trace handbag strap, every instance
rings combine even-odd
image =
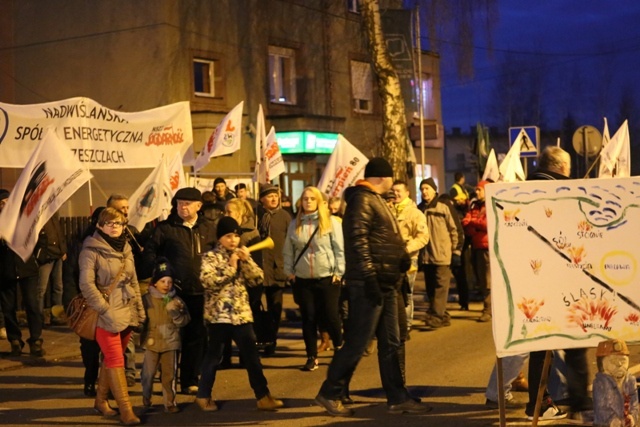
[[[313,232],[295,261],[292,267],[292,270],[294,270],[297,264],[303,255],[309,247],[312,240],[319,228],[319,224]]]
[[[104,294],[106,300],[108,298],[110,294],[114,289],[119,280],[120,277],[124,271],[125,267],[125,263],[123,260],[121,268],[118,274],[117,274],[107,290]]]

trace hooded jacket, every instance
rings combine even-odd
[[[134,260],[130,245],[126,243],[122,252],[118,252],[110,246],[100,234],[96,231],[93,235],[86,238],[79,256],[80,281],[79,285],[82,293],[90,307],[99,313],[97,326],[113,333],[118,333],[130,326],[135,327],[144,321],[146,317],[143,306],[140,291],[134,266]],[[124,269],[117,284],[106,300],[104,294],[109,288],[122,269],[124,262]]]
[[[150,286],[148,293],[143,296],[143,303],[147,317],[141,337],[140,341],[143,348],[147,350],[159,353],[169,351],[181,349],[180,328],[187,325],[190,320],[190,316],[184,301],[175,295],[175,288],[166,294],[160,293],[154,286]]]
[[[202,254],[213,247],[216,240],[215,235],[215,226],[213,221],[199,214],[194,226],[190,228],[184,225],[184,221],[173,210],[168,219],[159,223],[155,230],[153,235],[147,242],[143,253],[145,272],[145,277],[150,277],[155,263],[156,257],[163,256],[169,260],[175,271],[174,282],[179,289],[178,294],[183,295],[202,295],[204,291],[199,278]]]
[[[316,279],[334,276],[342,277],[345,271],[344,262],[344,243],[341,225],[334,217],[330,217],[332,229],[321,236],[320,229],[314,236],[309,246],[296,265],[294,270],[293,265],[318,225],[318,211],[301,216],[301,234],[296,233],[296,221],[292,221],[289,226],[283,252],[284,256],[284,271],[287,276],[291,274],[304,279]]]
[[[424,201],[417,207],[425,213],[427,221],[427,225],[430,235],[429,243],[425,246],[421,254],[421,264],[444,265],[450,265],[451,261],[452,255],[461,255],[461,246],[464,239],[461,225],[459,231],[454,211],[452,207],[436,195],[428,204]]]
[[[381,290],[386,291],[395,289],[401,277],[400,265],[403,258],[407,256],[404,242],[401,235],[399,226],[389,207],[381,196],[371,188],[367,181],[358,181],[356,186],[347,188],[344,193],[344,197],[347,207],[342,223],[345,247],[346,270],[344,276],[348,286],[350,281],[358,281],[377,280]]]

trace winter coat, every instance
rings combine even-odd
[[[97,326],[109,332],[118,333],[130,326],[136,327],[146,319],[134,265],[133,255],[130,245],[126,243],[122,252],[118,252],[110,246],[97,231],[85,239],[78,260],[80,272],[79,282],[80,290],[91,308],[95,309],[99,314]],[[106,300],[104,294],[109,288],[122,269],[124,262],[124,269],[117,284]]]
[[[260,255],[255,260],[264,272],[264,286],[272,286],[285,287],[287,278],[284,272],[284,266],[283,249],[288,227],[291,221],[291,215],[286,211],[282,209],[276,209],[272,211],[261,209],[260,224],[263,224],[264,216],[271,215],[269,230],[259,229],[261,240],[271,236],[274,242],[274,248],[262,250]]]
[[[0,286],[6,281],[14,281],[29,277],[38,276],[39,272],[39,267],[33,253],[25,262],[8,246],[4,240],[0,240]],[[38,243],[35,250],[34,248],[34,254],[38,249]]]
[[[366,181],[358,181],[356,185],[345,190],[344,197],[347,207],[343,220],[343,228],[346,268],[344,276],[348,286],[350,281],[365,281],[376,280],[381,290],[387,291],[396,289],[402,274],[400,270],[401,262],[407,255],[399,226],[389,207],[379,194],[373,190]]]
[[[284,260],[284,271],[287,276],[293,274],[297,277],[307,279],[323,278],[333,276],[341,277],[344,273],[344,244],[341,224],[334,218],[330,217],[332,229],[321,235],[318,229],[309,246],[294,268],[293,265],[318,225],[318,212],[301,216],[301,234],[296,233],[296,221],[292,221],[289,226],[283,250]]]
[[[402,237],[406,244],[406,249],[412,259],[417,259],[420,251],[429,241],[429,232],[426,221],[426,217],[423,212],[419,210],[413,200],[407,198],[394,206],[394,213],[399,224]]]
[[[257,264],[251,259],[238,262],[239,270],[229,265],[229,261],[231,253],[218,244],[214,250],[206,253],[203,257],[200,279],[205,290],[204,318],[206,322],[211,324],[216,323],[239,325],[253,322],[253,318],[246,287],[253,287],[261,285],[263,280],[263,272]]]
[[[67,253],[67,243],[60,223],[60,219],[57,213],[45,223],[39,234],[40,246],[38,250],[34,251],[37,260],[40,265],[57,260]]]
[[[450,205],[440,200],[437,196],[428,204],[423,201],[419,207],[426,214],[427,224],[430,234],[430,240],[422,252],[421,259],[421,264],[444,265],[450,265],[451,261],[452,255],[461,255],[461,247],[463,236],[460,236],[455,219],[453,209]]]
[[[148,293],[143,296],[143,303],[146,315],[147,315],[140,341],[143,348],[147,350],[159,353],[174,350],[181,349],[180,328],[186,326],[190,320],[190,315],[184,302],[176,295],[175,288],[166,294],[162,294],[154,287],[150,285]]]
[[[257,243],[261,241],[259,232],[255,227],[253,218],[242,223],[241,227],[242,233],[240,237],[240,242],[241,246],[245,246],[248,247]]]
[[[175,271],[174,283],[178,288],[178,295],[202,295],[204,291],[199,278],[201,262],[201,255],[212,248],[216,240],[214,223],[209,219],[200,215],[192,228],[183,225],[183,221],[174,211],[168,219],[158,224],[153,235],[147,242],[143,253],[145,277],[151,277],[156,257],[163,256],[168,259]]]
[[[472,247],[474,249],[488,249],[487,219],[486,212],[485,201],[474,200],[471,204],[468,212],[463,219],[462,222],[466,235],[471,237]]]

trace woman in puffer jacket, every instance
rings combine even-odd
[[[293,287],[294,297],[301,310],[303,335],[308,360],[302,369],[306,371],[312,371],[318,368],[317,352],[317,341],[318,319],[322,317],[335,349],[342,345],[342,333],[339,312],[340,282],[345,269],[344,244],[341,224],[331,215],[319,189],[309,186],[304,189],[298,203],[299,207],[296,219],[290,223],[287,234],[283,251],[284,261],[284,270],[290,280],[295,280]],[[311,237],[309,247],[304,248]],[[317,227],[317,233],[313,234]]]
[[[108,405],[107,396],[110,389],[117,402],[121,420],[124,425],[138,425],[140,420],[133,411],[129,398],[124,368],[124,358],[123,353],[134,329],[144,322],[145,315],[134,265],[132,250],[123,233],[126,222],[124,215],[114,208],[105,208],[99,216],[96,230],[93,235],[86,238],[79,256],[80,282],[80,289],[89,306],[99,313],[96,332],[96,339],[104,356],[103,365],[99,375],[97,393],[94,405],[95,410],[106,417],[118,414]],[[115,281],[114,289],[107,295],[109,289]]]

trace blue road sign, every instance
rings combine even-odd
[[[537,126],[526,126],[522,127],[509,127],[509,135],[510,147],[517,141],[520,143],[520,153],[521,157],[537,157],[539,152],[540,131]]]

